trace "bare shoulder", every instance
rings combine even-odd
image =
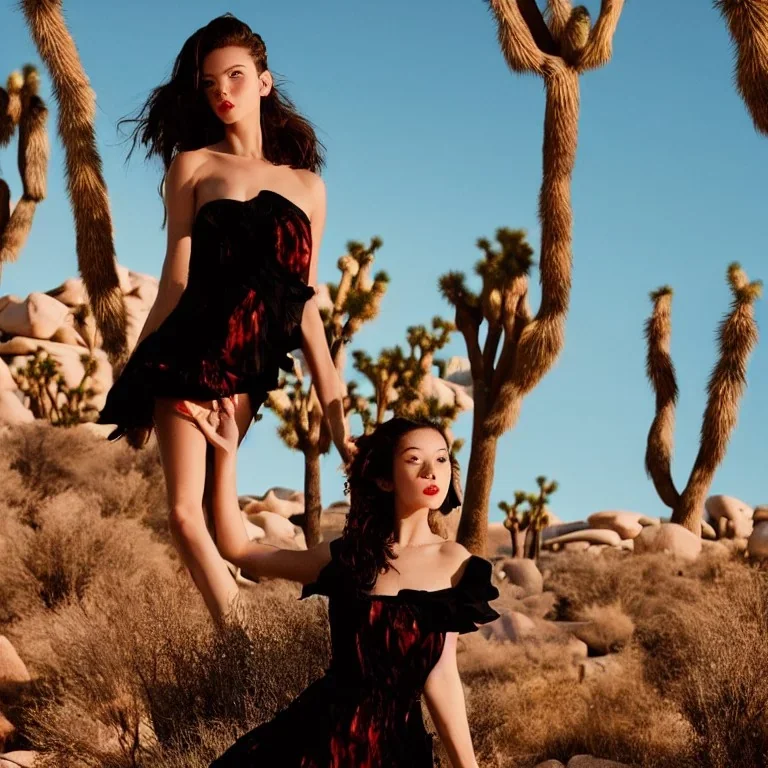
[[[460,580],[468,563],[472,556],[470,552],[461,544],[455,541],[445,541],[440,547],[440,558],[445,564],[445,569],[452,575],[451,580],[454,585]]]
[[[209,155],[205,148],[195,150],[183,151],[177,153],[172,160],[168,171],[169,177],[172,173],[178,177],[192,177],[197,171],[207,160]]]
[[[325,183],[321,177],[316,173],[305,169],[294,169],[293,171],[305,190],[309,205],[310,219],[317,213],[320,214],[324,212],[326,201],[326,190]]]
[[[177,190],[188,186],[194,188],[197,179],[201,168],[207,160],[207,155],[204,149],[185,151],[177,153],[172,160],[167,173],[166,182],[166,187],[172,190]]]

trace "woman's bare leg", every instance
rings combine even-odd
[[[205,483],[203,495],[203,508],[206,525],[216,543],[215,525],[212,510],[212,487],[213,453],[212,446],[208,445],[206,455]],[[253,419],[252,411],[248,395],[239,394],[235,417],[239,432],[238,446],[241,444]]]
[[[170,510],[169,525],[173,541],[202,596],[208,609],[215,621],[219,621],[235,607],[238,595],[238,587],[216,547],[206,526],[202,508],[205,479],[207,441],[195,423],[175,410],[176,401],[164,398],[156,398],[154,417],[158,443],[166,482]]]

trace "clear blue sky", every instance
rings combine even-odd
[[[355,344],[372,352],[403,341],[406,327],[451,312],[437,292],[437,276],[451,269],[470,270],[478,256],[474,241],[501,226],[525,228],[535,249],[540,239],[535,204],[540,183],[543,95],[541,80],[511,74],[503,61],[486,5],[480,0],[372,3],[296,0],[291,3],[145,2],[105,4],[81,0],[65,3],[69,24],[98,98],[98,139],[110,193],[119,261],[132,269],[159,275],[165,247],[157,185],[160,170],[137,157],[127,166],[115,122],[138,107],[151,88],[164,80],[183,41],[209,18],[229,10],[245,20],[266,39],[272,69],[288,80],[288,92],[318,127],[328,148],[329,218],[321,256],[320,279],[336,280],[336,261],[348,239],[384,238],[377,266],[390,272],[392,283],[378,320],[359,334]],[[598,509],[621,508],[666,515],[643,468],[646,433],[653,416],[653,396],[644,374],[643,324],[650,310],[648,291],[668,282],[674,287],[673,351],[681,392],[677,418],[674,476],[683,487],[696,454],[707,379],[716,358],[715,330],[730,301],[724,273],[730,260],[739,259],[751,277],[768,279],[765,228],[768,139],[758,137],[733,86],[731,48],[725,25],[708,1],[628,0],[616,37],[612,63],[583,77],[579,150],[574,178],[574,279],[565,350],[557,366],[525,401],[518,425],[500,441],[491,517],[501,519],[495,505],[544,474],[561,482],[552,510],[563,519],[579,519]],[[53,148],[49,197],[38,209],[31,238],[18,264],[5,268],[0,294],[48,290],[76,272],[72,219],[64,188],[62,150],[54,133],[56,105],[49,97]],[[728,453],[711,491],[735,495],[752,504],[768,502],[765,432],[768,424],[768,338],[764,338],[749,363],[749,385]],[[302,457],[280,446],[270,414],[251,433],[240,453],[240,491],[261,493],[272,485],[302,487]],[[6,2],[0,14],[3,33],[2,72],[39,60],[15,3]],[[333,453],[323,464],[324,501],[328,503],[343,496],[337,456]],[[16,197],[19,189],[14,146],[0,153],[0,166]],[[471,414],[457,422],[457,435],[469,436]],[[757,307],[758,323],[768,329],[765,299]],[[464,354],[463,340],[457,335],[448,353]]]

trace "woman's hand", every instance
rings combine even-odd
[[[235,416],[235,407],[238,395],[213,402],[211,411],[195,403],[185,400],[184,404],[206,438],[216,451],[228,454],[235,454],[238,447],[239,431]]]

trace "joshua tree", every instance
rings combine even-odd
[[[756,130],[768,135],[768,4],[763,0],[716,0],[715,5],[726,20],[736,49],[736,79],[738,89],[752,117]]]
[[[507,514],[503,525],[510,531],[512,541],[512,557],[526,557],[538,560],[540,552],[541,538],[541,532],[549,523],[549,513],[548,506],[551,495],[558,489],[557,481],[548,481],[546,477],[540,475],[535,479],[539,488],[538,493],[529,493],[522,491],[516,491],[514,495],[514,502],[510,504],[503,502],[499,503],[499,508]],[[524,502],[527,506],[520,515],[520,507]],[[530,538],[525,532],[531,532]]]
[[[320,456],[329,452],[332,440],[314,386],[307,384],[300,365],[296,364],[293,374],[284,378],[279,389],[270,394],[267,405],[281,419],[278,434],[288,447],[301,451],[305,458],[304,492],[305,496],[304,530],[307,546],[312,546],[320,541],[320,520],[322,509],[320,475]],[[350,242],[347,247],[348,253],[339,260],[338,266],[342,274],[339,285],[328,285],[332,305],[321,310],[331,355],[339,373],[343,374],[345,346],[363,323],[374,318],[378,313],[388,282],[388,276],[383,271],[371,277],[370,272],[375,254],[382,244],[380,238],[373,238],[368,248],[357,242]],[[345,395],[345,409],[348,414],[361,406],[361,400],[354,386],[350,385]]]
[[[427,418],[439,423],[450,434],[450,426],[456,419],[461,409],[456,402],[443,402],[433,394],[433,368],[437,367],[440,374],[444,371],[444,363],[434,358],[435,352],[445,347],[456,326],[436,316],[432,322],[432,330],[427,329],[424,325],[412,326],[407,329],[407,342],[410,350],[407,355],[399,345],[382,350],[376,360],[361,350],[354,350],[355,368],[367,378],[373,389],[370,406],[375,409],[375,415],[370,413],[368,421],[371,427],[382,423],[390,410],[397,416],[416,418]],[[460,441],[454,441],[451,448],[455,453],[460,447]]]
[[[510,533],[511,537],[512,558],[518,558],[523,557],[525,548],[524,546],[526,525],[523,517],[519,510],[521,505],[526,502],[527,494],[522,491],[515,491],[514,502],[510,503],[504,501],[498,503],[498,507],[505,515],[504,525]]]
[[[23,74],[13,73],[9,78],[7,91],[0,89],[0,146],[8,145],[17,126],[19,131],[18,154],[18,166],[23,186],[23,191],[11,214],[10,207],[10,190],[4,180],[0,184],[0,271],[4,263],[15,261],[28,238],[37,204],[46,197],[46,179],[49,155],[49,145],[46,125],[48,110],[38,94],[39,76],[34,66],[28,65],[23,68]]]
[[[572,262],[572,217],[570,187],[576,151],[579,108],[579,74],[604,65],[611,57],[612,40],[624,0],[603,0],[598,21],[592,27],[585,7],[572,8],[569,0],[549,0],[547,22],[533,0],[488,0],[498,26],[499,45],[512,71],[541,75],[546,90],[543,154],[543,178],[539,199],[541,234],[540,279],[543,293],[538,314],[532,318],[527,306],[528,271],[531,253],[520,232],[499,229],[500,253],[493,253],[487,241],[479,241],[487,259],[479,265],[484,287],[478,297],[467,290],[460,272],[442,277],[441,291],[456,308],[456,323],[466,340],[473,379],[475,410],[467,487],[457,539],[477,555],[486,552],[488,510],[498,438],[515,424],[523,397],[535,387],[557,359],[564,342],[564,326],[569,303]],[[480,348],[480,326],[487,322],[486,339]]]
[[[737,263],[729,265],[727,276],[733,296],[731,309],[719,325],[719,358],[709,379],[707,403],[703,417],[700,448],[687,484],[680,495],[670,474],[674,440],[674,417],[678,391],[675,373],[670,354],[672,288],[665,286],[652,293],[653,311],[646,324],[647,354],[646,371],[656,396],[656,414],[648,434],[645,467],[661,499],[672,511],[671,521],[680,524],[697,534],[701,532],[701,512],[716,469],[723,460],[731,433],[736,424],[740,399],[746,385],[746,369],[749,356],[757,341],[757,328],[754,318],[754,301],[760,296],[762,285],[759,281],[751,282]]]
[[[11,372],[19,388],[29,399],[29,407],[35,418],[48,420],[54,426],[70,427],[85,422],[95,420],[98,410],[92,401],[94,392],[87,382],[95,373],[97,365],[95,358],[87,354],[79,357],[84,369],[83,378],[76,387],[69,387],[59,371],[58,364],[39,347],[24,369]]]
[[[103,337],[103,347],[113,365],[119,368],[127,354],[126,327],[126,312],[116,268],[111,216],[101,160],[96,146],[94,125],[95,97],[64,19],[61,0],[22,0],[21,5],[34,42],[51,75],[58,104],[58,131],[65,149],[67,185],[75,222],[78,263],[98,327]]]

